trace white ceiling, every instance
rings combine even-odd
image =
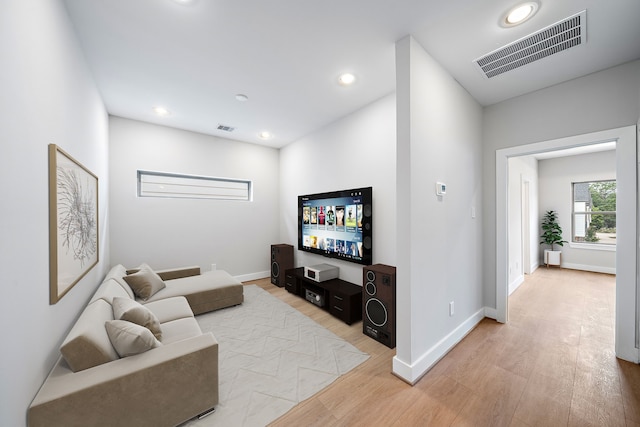
[[[497,24],[502,14],[517,4],[518,0],[347,0],[325,0],[317,3],[301,0],[196,0],[188,6],[169,0],[64,0],[109,113],[115,115],[273,147],[281,147],[395,91],[395,42],[410,34],[482,105],[487,105],[640,58],[640,0],[541,0],[538,14],[523,25],[507,29]],[[472,65],[474,59],[585,9],[587,13],[587,43],[488,80]],[[358,80],[351,88],[337,85],[337,76],[344,71],[354,72]],[[158,105],[164,106],[172,112],[169,117],[157,117],[151,108]],[[256,134],[264,130],[272,131],[274,139],[261,141]],[[232,133],[216,130],[219,124],[236,127]],[[240,93],[250,97],[246,102],[238,102],[234,96]]]

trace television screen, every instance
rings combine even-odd
[[[305,251],[370,266],[372,262],[372,187],[298,196],[298,249]]]

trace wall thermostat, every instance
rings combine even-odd
[[[436,182],[436,194],[440,196],[441,195],[445,195],[446,193],[446,184],[441,182]]]

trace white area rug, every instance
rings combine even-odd
[[[339,377],[365,361],[369,356],[282,301],[255,285],[246,285],[244,289],[244,304],[197,316],[202,331],[211,331],[219,342],[219,374],[220,400],[215,413],[200,420],[192,420],[183,425],[196,427],[215,426],[233,427],[238,426],[264,426],[290,410],[297,404],[321,390]]]

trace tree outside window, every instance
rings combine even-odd
[[[573,211],[572,238],[573,242],[616,245],[616,204],[617,188],[615,179],[606,181],[600,181],[573,183]]]

